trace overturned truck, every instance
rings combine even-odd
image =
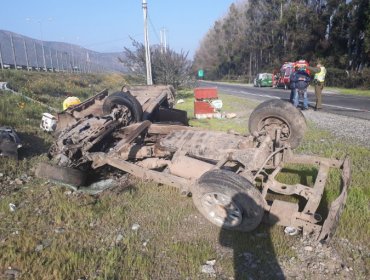
[[[272,100],[261,103],[252,113],[249,120],[249,135],[211,131],[188,126],[185,112],[172,108],[174,103],[174,90],[168,87],[137,87],[130,89],[126,88],[110,95],[105,91],[75,107],[67,110],[59,114],[55,141],[49,151],[50,163],[40,163],[36,171],[37,176],[60,181],[77,186],[81,186],[90,172],[108,165],[138,177],[178,188],[183,196],[191,196],[196,207],[204,217],[217,226],[231,230],[252,231],[262,222],[281,225],[292,231],[310,234],[320,242],[328,242],[333,235],[344,207],[350,180],[350,165],[349,158],[339,160],[307,155],[294,154],[293,149],[297,148],[303,138],[307,123],[302,113],[289,103],[279,100]],[[299,183],[291,185],[279,182],[277,176],[287,164],[306,164],[316,166],[318,171],[313,186],[307,186]],[[329,173],[330,168],[341,169],[341,183],[339,196],[330,205],[327,216],[323,218],[318,211]],[[296,197],[295,202],[284,197]]]

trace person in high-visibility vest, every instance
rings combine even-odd
[[[318,62],[317,67],[308,67],[314,74],[315,72],[314,79],[315,89],[316,101],[315,110],[321,110],[322,108],[322,91],[324,87],[325,78],[327,71],[325,67],[320,63],[319,64]]]

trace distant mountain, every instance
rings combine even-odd
[[[118,56],[122,57],[122,53],[101,53],[90,50],[77,45],[61,42],[42,41],[8,31],[0,30],[0,66],[2,63],[4,67],[19,68],[43,68],[52,69],[62,71],[73,71],[93,72],[110,71],[127,72],[123,64],[118,61]]]

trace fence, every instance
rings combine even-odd
[[[47,42],[37,40],[6,31],[0,31],[0,65],[1,69],[9,69],[42,71],[63,72],[79,72],[83,73],[98,72],[105,72],[114,71],[125,72],[124,66],[119,64],[117,55],[117,62],[114,62],[114,55],[109,59],[103,59],[108,54],[102,54],[74,45],[65,43]]]

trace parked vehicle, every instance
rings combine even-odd
[[[292,62],[285,62],[280,69],[279,73],[277,73],[276,86],[281,88],[281,87],[285,89],[289,89],[290,83],[290,76],[291,74],[294,70],[294,63]]]
[[[257,74],[255,79],[254,80],[254,86],[257,87],[272,87],[272,85],[273,75],[270,73],[261,73]]]
[[[151,89],[142,87],[135,95],[126,90],[102,97],[101,94],[82,103],[68,112],[70,122],[65,118],[63,127],[59,127],[58,136],[49,151],[50,162],[40,164],[36,169],[37,176],[79,186],[84,184],[87,174],[101,170],[107,165],[139,177],[178,188],[183,196],[191,196],[196,207],[202,215],[212,223],[223,228],[242,231],[252,231],[263,221],[288,227],[314,235],[319,242],[328,242],[333,235],[346,200],[350,177],[350,166],[348,157],[342,160],[319,157],[311,155],[297,155],[292,152],[300,143],[303,138],[307,123],[302,113],[289,103],[279,100],[271,100],[260,104],[252,113],[249,120],[250,135],[211,131],[187,126],[180,122],[183,115],[169,106],[168,100],[173,98],[172,93],[162,90],[152,94],[147,94]],[[317,178],[312,187],[299,183],[291,185],[279,182],[277,176],[287,164],[307,164],[315,166],[318,170]],[[322,218],[318,211],[330,168],[340,169],[342,176],[340,196],[331,204],[327,217]],[[300,204],[270,195],[274,193],[284,196],[294,196],[300,198]],[[158,117],[158,111],[161,107],[166,111],[165,118]]]

